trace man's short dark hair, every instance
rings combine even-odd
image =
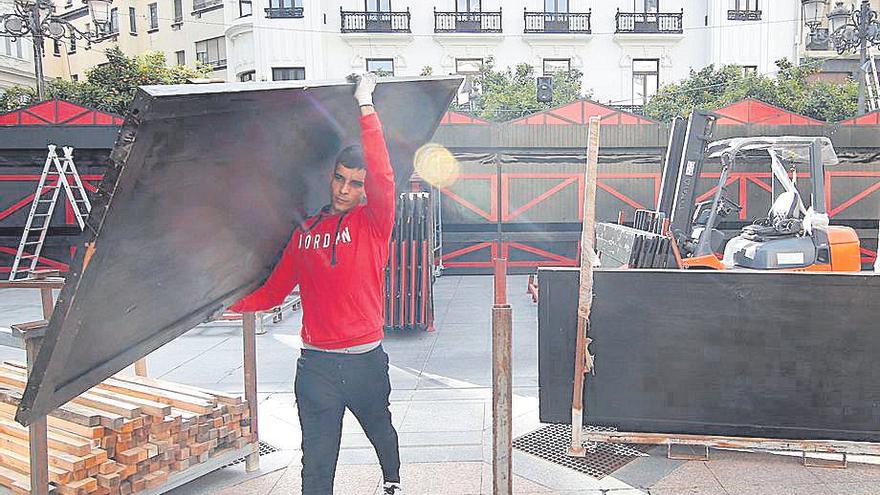
[[[359,145],[352,145],[341,150],[336,159],[336,165],[341,164],[347,168],[356,169],[364,169],[366,166],[364,159],[362,147]]]

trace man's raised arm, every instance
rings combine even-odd
[[[380,236],[390,238],[394,223],[395,211],[395,190],[394,175],[380,121],[372,102],[372,94],[376,84],[377,77],[373,74],[369,73],[361,76],[355,93],[355,97],[361,109],[361,115],[360,119],[362,147],[367,168],[365,183],[367,199],[366,211],[374,232]]]

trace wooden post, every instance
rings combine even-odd
[[[251,444],[257,445],[259,441],[258,428],[257,404],[258,400],[257,393],[256,358],[256,314],[252,312],[246,312],[242,314],[243,330],[243,356],[245,399],[248,404],[250,419]],[[259,469],[259,450],[255,447],[254,451],[246,457],[246,471],[250,473]]]
[[[48,428],[46,415],[35,420],[28,426],[29,442],[30,486],[32,495],[47,495],[49,491]],[[24,340],[26,352],[26,359],[28,370],[33,369],[45,330],[44,328],[36,332],[24,333]],[[44,287],[40,289],[43,318],[47,323],[51,318],[54,307],[52,288]]]
[[[589,339],[587,338],[589,318],[593,293],[593,266],[597,260],[594,248],[596,189],[597,185],[600,121],[599,117],[591,117],[589,121],[587,160],[585,171],[585,195],[581,241],[580,272],[580,285],[578,303],[578,313],[573,388],[571,436],[571,444],[567,454],[571,456],[585,456],[585,450],[583,446],[583,397],[585,374],[592,370],[592,358],[588,351]]]
[[[493,446],[492,451],[493,483],[493,495],[509,495],[513,493],[512,488],[512,308],[507,304],[506,289],[507,259],[496,257],[494,279],[494,302],[492,310],[492,354],[493,370],[492,403],[493,410],[492,419]]]
[[[49,495],[49,478],[47,424],[47,417],[43,416],[33,421],[28,427],[29,439],[30,485],[32,495]],[[29,337],[25,335],[26,358],[28,369],[32,369],[40,344],[42,337]]]

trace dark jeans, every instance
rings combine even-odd
[[[302,479],[303,495],[323,495],[332,494],[335,473],[341,438],[343,415],[346,407],[355,415],[375,449],[386,481],[399,482],[400,465],[397,433],[392,425],[389,407],[390,384],[388,372],[388,356],[380,345],[372,351],[362,354],[338,354],[304,349],[298,361],[295,382],[295,392],[302,432]]]

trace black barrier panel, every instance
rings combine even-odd
[[[360,141],[359,112],[351,84],[289,82],[145,87],[139,90],[110,158],[116,166],[105,175],[80,245],[30,376],[17,418],[25,424],[46,413],[202,322],[219,315],[224,308],[258,287],[270,273],[298,222],[326,202],[332,165],[341,147]],[[379,83],[374,98],[383,123],[398,184],[407,183],[413,171],[413,153],[431,137],[462,79],[455,77],[385,80]],[[94,249],[82,249],[88,240]]]
[[[880,287],[880,276],[847,274],[769,273],[623,270],[595,272],[595,298],[591,316],[591,351],[595,356],[595,374],[587,377],[584,421],[588,423],[614,426],[623,431],[828,440],[880,441],[880,377],[878,311],[872,297]],[[571,413],[578,270],[559,268],[539,271],[539,405],[541,422],[570,422]]]

